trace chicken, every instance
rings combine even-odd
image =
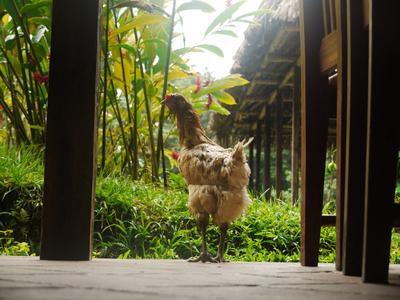
[[[181,149],[178,161],[179,168],[188,186],[189,192],[188,208],[196,220],[202,239],[201,251],[199,257],[189,259],[190,262],[225,262],[224,255],[224,246],[227,229],[232,222],[243,214],[250,201],[247,191],[247,185],[249,180],[250,170],[243,150],[249,143],[240,142],[232,149],[226,149],[218,145],[207,137],[198,117],[192,106],[182,95],[173,94],[166,97],[164,102],[171,112],[176,116],[179,135],[179,141]],[[208,252],[206,241],[206,233],[210,215],[214,224],[220,228],[220,237],[217,257],[213,258]]]

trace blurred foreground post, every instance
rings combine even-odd
[[[51,50],[48,118],[47,122],[44,193],[44,203],[42,223],[41,259],[62,260],[87,260],[91,258],[96,157],[97,139],[96,109],[98,96],[97,92],[99,51],[99,25],[101,13],[100,0],[85,1],[75,0],[53,0],[52,39]]]

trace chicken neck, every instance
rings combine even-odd
[[[216,144],[207,137],[205,132],[200,123],[200,119],[193,109],[191,110],[177,113],[177,125],[179,133],[179,141],[181,147],[190,148],[203,143]]]

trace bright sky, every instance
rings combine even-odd
[[[220,35],[212,35],[203,40],[202,39],[207,28],[218,14],[225,9],[226,4],[226,0],[202,0],[213,6],[217,11],[213,13],[204,13],[200,11],[185,11],[181,13],[184,22],[183,27],[186,40],[186,46],[189,47],[198,44],[212,44],[222,49],[224,53],[224,58],[220,57],[210,52],[206,51],[199,53],[193,53],[186,56],[189,60],[189,64],[193,66],[195,70],[202,72],[208,71],[216,78],[222,77],[228,75],[233,64],[233,57],[238,49],[244,38],[244,32],[249,24],[243,23],[237,23],[238,27],[234,31],[238,36],[237,38]],[[261,0],[247,0],[240,9],[234,16],[238,16],[255,10],[259,7]],[[184,1],[177,0],[177,7]],[[231,0],[232,4],[238,0]]]

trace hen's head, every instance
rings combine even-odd
[[[188,112],[193,110],[192,106],[182,95],[178,94],[171,94],[166,96],[165,100],[163,102],[169,109],[172,113],[176,114],[180,114]]]

